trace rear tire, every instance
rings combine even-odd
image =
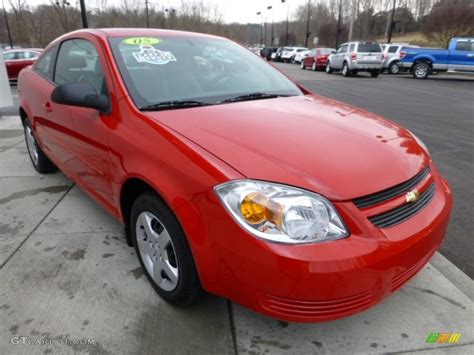
[[[328,61],[326,65],[325,71],[327,74],[331,74],[333,71],[333,69],[331,67],[331,63]]]
[[[399,73],[400,72],[400,68],[398,64],[398,61],[393,61],[389,66],[388,70],[389,74],[395,75]]]
[[[312,71],[317,71],[317,67],[316,62],[313,62],[312,66],[311,70],[312,68]]]
[[[351,76],[351,72],[348,66],[347,62],[344,62],[343,64],[342,71],[342,75],[345,77],[349,77]]]
[[[148,279],[157,293],[167,302],[176,306],[184,307],[195,303],[202,291],[194,261],[185,235],[178,221],[173,213],[159,197],[154,192],[145,192],[138,197],[133,204],[130,217],[130,229],[134,246],[141,265]]]
[[[304,70],[306,69],[305,65],[304,60],[302,60],[300,66],[301,69]]]
[[[28,118],[25,118],[24,123],[24,132],[26,144],[30,160],[35,169],[41,174],[46,174],[55,172],[57,169],[55,166],[44,153],[38,144],[34,133]]]
[[[428,63],[424,62],[419,62],[415,64],[412,71],[413,75],[414,78],[419,79],[425,79],[429,76],[430,72],[430,66]]]
[[[370,72],[371,77],[373,78],[377,78],[379,76],[380,72],[381,71],[374,71]]]

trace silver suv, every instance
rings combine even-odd
[[[328,59],[326,71],[329,74],[336,70],[341,71],[344,76],[354,75],[362,71],[369,72],[374,79],[381,73],[383,64],[383,54],[382,47],[380,44],[373,42],[348,42],[339,46],[336,52],[332,54]]]
[[[384,49],[384,59],[383,70],[387,69],[390,74],[398,74],[401,69],[398,64],[400,60],[400,52],[403,47],[413,48],[418,46],[411,46],[406,43],[392,43],[383,45]]]

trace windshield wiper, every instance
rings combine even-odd
[[[273,94],[260,92],[256,92],[254,93],[253,93],[241,95],[221,101],[219,102],[222,103],[227,103],[243,101],[256,100],[263,99],[267,99],[281,97],[287,97],[291,95]]]
[[[150,105],[140,107],[139,109],[142,111],[155,111],[171,109],[189,108],[194,107],[213,105],[210,103],[192,100],[173,100],[171,101],[166,101]]]

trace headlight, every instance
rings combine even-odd
[[[222,184],[215,187],[215,191],[224,205],[241,226],[255,236],[276,242],[296,244],[333,240],[347,237],[349,233],[335,209],[329,201],[320,195],[296,188],[279,184],[250,180],[238,180]]]
[[[423,141],[417,136],[413,133],[414,132],[409,131],[412,136],[415,140],[426,152],[427,153],[429,154],[429,151],[427,147]]]

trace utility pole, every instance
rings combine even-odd
[[[312,1],[308,0],[308,5],[307,16],[306,27],[305,42],[305,46],[307,49],[308,45],[308,39],[311,34],[309,31],[310,22],[310,18],[311,14],[310,15],[311,9],[311,2]]]
[[[80,0],[81,17],[82,23],[83,28],[88,28],[88,22],[86,9],[85,2],[84,0]]]
[[[8,18],[4,4],[4,1],[2,0],[2,4],[3,8],[5,23],[6,27],[9,41],[10,47],[12,50],[13,48],[13,42],[12,37],[8,20]]]
[[[147,28],[150,28],[149,19],[149,9],[148,5],[149,1],[147,0],[145,0],[145,8],[146,18],[146,22]]]
[[[337,50],[338,44],[339,46],[339,41],[341,29],[342,11],[342,0],[340,0],[339,7],[339,12],[337,25],[336,38],[336,42],[335,47]]]
[[[388,34],[387,41],[387,43],[391,43],[392,38],[392,34],[393,28],[395,23],[394,20],[396,5],[396,0],[393,0],[393,5],[392,9],[390,22]]]

